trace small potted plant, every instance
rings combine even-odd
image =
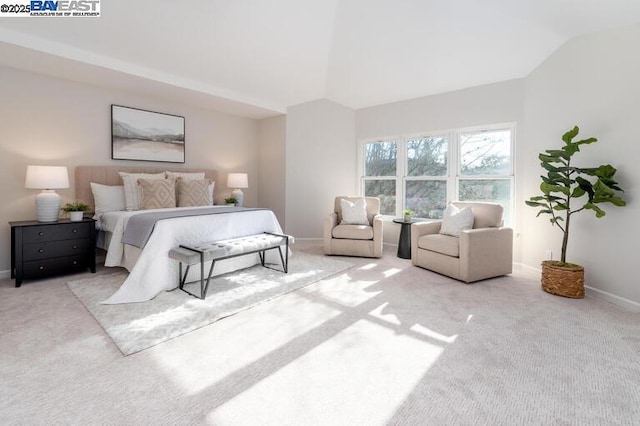
[[[547,260],[542,262],[542,287],[544,291],[557,295],[574,298],[584,298],[584,270],[583,266],[567,262],[566,257],[572,216],[577,213],[590,210],[595,213],[596,219],[605,216],[605,212],[600,206],[606,203],[621,207],[627,205],[618,193],[624,192],[613,178],[617,170],[609,164],[603,164],[596,167],[577,167],[570,163],[575,153],[580,152],[581,146],[598,142],[594,137],[574,141],[580,129],[576,126],[562,136],[564,144],[560,149],[550,149],[538,155],[541,165],[546,172],[546,176],[541,176],[540,190],[543,194],[530,197],[526,204],[539,210],[537,216],[544,214],[550,216],[550,223],[560,229],[563,235],[560,261]]]
[[[224,200],[227,205],[231,206],[235,206],[237,202],[237,201],[236,197],[232,196],[230,197],[228,197]]]
[[[89,210],[89,206],[86,204],[77,202],[75,203],[68,203],[63,206],[61,210],[68,213],[71,221],[82,221],[84,212]]]
[[[404,221],[406,222],[410,222],[414,213],[413,210],[409,209],[405,209],[404,212]]]

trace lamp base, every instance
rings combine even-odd
[[[60,196],[53,190],[44,190],[36,196],[36,216],[38,222],[56,222],[59,216],[60,202]]]
[[[232,196],[236,198],[237,202],[236,205],[237,207],[241,207],[243,206],[244,196],[243,191],[240,189],[234,189],[231,194]]]

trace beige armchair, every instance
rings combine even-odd
[[[453,278],[468,283],[484,279],[512,273],[512,260],[513,232],[511,228],[503,227],[502,215],[503,209],[500,205],[487,203],[459,202],[453,202],[455,206],[461,209],[468,206],[472,208],[474,219],[473,229],[462,231],[459,237],[444,235],[439,233],[442,221],[413,223],[411,229],[411,254],[412,264]]]
[[[324,221],[324,253],[328,255],[339,255],[365,257],[382,257],[383,222],[380,213],[380,201],[377,197],[359,197],[339,196],[335,198],[334,211]],[[353,224],[341,224],[343,218],[340,199],[344,199],[354,202],[364,198],[366,206],[366,224],[357,225]]]

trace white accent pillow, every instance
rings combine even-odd
[[[119,172],[119,173],[123,180],[124,184],[125,206],[127,211],[138,210],[140,209],[140,201],[142,197],[141,189],[138,185],[138,179],[165,179],[165,173],[152,174]]]
[[[367,217],[366,206],[366,201],[362,198],[352,202],[345,199],[341,199],[342,220],[340,224],[366,225],[370,225],[369,221]]]
[[[459,237],[462,231],[472,229],[474,221],[474,216],[470,206],[463,209],[459,209],[454,204],[449,204],[443,214],[443,218],[440,231],[438,233],[448,235]]]
[[[205,180],[205,172],[178,172],[166,171],[167,178],[180,178],[184,180]],[[211,181],[208,187],[208,205],[213,205],[214,199],[214,195],[215,181]]]
[[[95,210],[96,217],[97,216],[105,212],[116,211],[121,211],[125,210],[125,201],[124,186],[111,186],[90,182],[90,184],[94,200]]]

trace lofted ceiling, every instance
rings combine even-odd
[[[287,107],[316,99],[326,98],[355,109],[526,76],[568,39],[580,35],[640,22],[640,0],[232,0],[103,0],[100,18],[0,18],[0,64],[118,89],[168,98],[198,106],[255,118],[262,118],[286,112]]]

